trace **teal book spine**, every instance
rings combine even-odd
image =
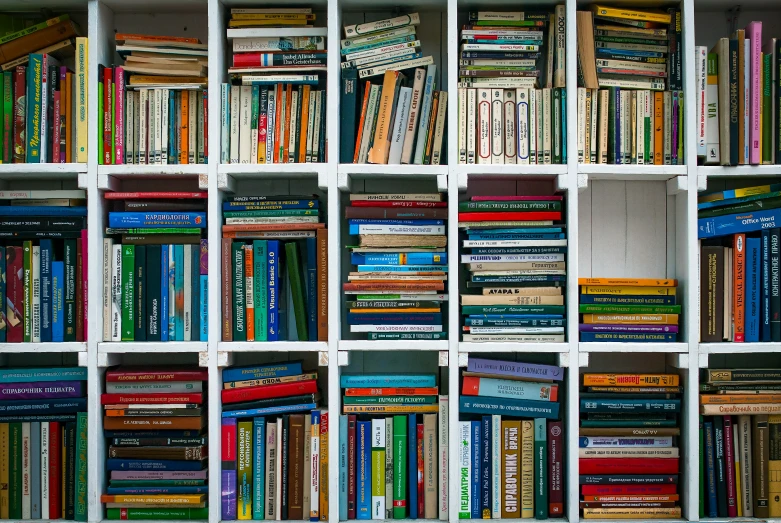
[[[135,245],[131,244],[126,244],[122,246],[122,304],[121,337],[122,341],[134,341],[135,325]]]
[[[252,519],[252,462],[253,450],[252,446],[253,436],[253,423],[248,421],[240,421],[238,424],[238,465],[237,488],[238,492],[237,503],[237,512],[239,520]]]
[[[174,253],[175,261],[175,304],[174,308],[175,312],[175,341],[184,341],[184,251],[184,245],[175,245]]]
[[[138,244],[135,248],[135,292],[134,301],[135,305],[134,314],[134,335],[135,341],[146,341],[146,297],[147,291],[146,287],[147,283],[146,279],[147,263],[146,246]]]
[[[256,341],[267,341],[268,339],[268,272],[268,242],[265,240],[255,240],[253,243],[254,254],[253,258],[254,262],[254,283],[253,288],[254,294],[255,316],[255,337]]]
[[[26,98],[26,120],[25,139],[27,144],[26,151],[26,163],[41,163],[41,129],[45,119],[42,114],[43,106],[43,80],[44,54],[32,53],[29,57],[29,63],[27,73]]]
[[[232,280],[234,301],[233,306],[233,341],[246,341],[244,286],[245,279],[244,244],[240,242],[233,242],[231,246],[232,273],[233,281]]]
[[[85,411],[77,413],[76,432],[75,481],[75,521],[87,521],[87,477],[88,469],[87,452],[88,430],[88,415]]]
[[[184,247],[191,250],[191,273],[185,275],[186,280],[188,277],[191,288],[190,295],[190,340],[186,341],[195,341],[199,340],[200,324],[200,316],[199,312],[200,308],[200,266],[199,262],[200,256],[200,245],[189,245]]]
[[[432,374],[408,375],[383,375],[342,375],[340,378],[340,384],[341,388],[391,387],[432,387],[436,386],[436,377]]]
[[[265,464],[265,449],[266,427],[265,418],[253,418],[253,441],[252,448],[254,453],[252,468],[253,472],[252,483],[253,498],[252,505],[253,512],[252,519],[257,520],[263,520],[265,513],[265,485],[266,481]]]
[[[200,330],[200,341],[208,341],[208,275],[200,275],[201,280],[200,285],[201,298],[200,301],[200,313],[201,317]]]
[[[546,419],[540,418],[534,418],[534,488],[535,494],[534,499],[535,519],[548,519],[548,479],[547,460],[548,456],[547,447],[547,440]]]
[[[168,337],[166,341],[176,341],[175,320],[175,256],[174,252],[176,247],[172,244],[168,246],[168,254],[167,258],[168,264],[168,271],[167,276],[168,280],[167,291],[168,301],[167,299],[168,325]]]
[[[64,341],[76,341],[76,270],[77,266],[76,261],[76,240],[70,239],[64,241],[64,315],[63,319],[64,323]]]

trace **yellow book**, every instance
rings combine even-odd
[[[78,163],[87,163],[88,153],[88,97],[89,93],[88,72],[88,39],[85,37],[76,37],[76,44],[75,63],[76,85],[75,96],[73,100],[75,104],[74,116],[76,123],[76,156],[75,161]]]
[[[653,22],[668,24],[671,22],[671,14],[660,11],[652,11],[628,9],[614,6],[593,5],[592,10],[596,16],[613,18],[617,18],[640,21]]]
[[[681,507],[675,507],[671,508],[583,508],[583,519],[635,519],[639,520],[658,519],[681,518]]]
[[[282,21],[278,20],[231,20],[227,23],[229,28],[238,28],[262,26],[276,26],[280,25],[289,26],[307,26],[307,20],[286,20]]]
[[[0,519],[9,519],[9,428],[9,423],[0,423]]]
[[[435,404],[431,405],[344,405],[344,414],[373,413],[383,414],[388,413],[396,414],[429,413],[438,413],[438,405]],[[321,460],[321,468],[323,462]]]
[[[283,23],[287,24],[291,20],[300,20],[313,21],[317,18],[315,14],[282,13],[281,13],[236,13],[231,16],[231,20],[268,20],[285,21]]]
[[[676,287],[659,287],[637,286],[581,286],[581,294],[595,294],[618,295],[676,295]]]
[[[768,484],[769,496],[769,517],[773,518],[777,518],[781,517],[781,460],[769,460],[769,480]]]
[[[397,87],[401,81],[406,77],[398,71],[386,71],[384,75],[383,87],[382,89],[373,145],[370,149],[368,159],[369,163],[378,164],[387,164],[389,154],[391,129],[393,124],[391,121],[394,106],[396,102],[395,98],[397,94]]]
[[[667,387],[679,385],[679,376],[676,374],[606,374],[591,373],[583,375],[583,386],[606,386],[629,387]]]
[[[583,314],[583,323],[588,324],[607,324],[611,325],[620,324],[632,324],[643,325],[656,324],[677,325],[679,315],[675,314]]]
[[[677,287],[677,279],[662,279],[642,278],[638,279],[626,278],[578,278],[578,285],[601,286],[627,286],[650,287]]]
[[[534,423],[530,420],[522,420],[521,426],[521,518],[534,518]]]
[[[522,443],[521,428],[521,422],[516,420],[503,420],[501,428],[502,448],[501,456],[502,470],[500,475],[501,487],[500,493],[501,497],[501,518],[517,518],[519,514],[519,508],[518,504],[520,496],[519,489],[519,459],[521,459],[521,450],[518,446]]]
[[[320,431],[320,440],[319,444],[320,452],[320,467],[319,490],[319,517],[320,521],[329,521],[329,465],[328,450],[329,428],[328,410],[322,410],[319,427]]]

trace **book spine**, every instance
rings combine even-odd
[[[133,341],[135,330],[135,319],[134,315],[135,309],[135,245],[122,245],[122,270],[121,274],[122,304],[121,337],[122,341]]]
[[[371,509],[371,421],[359,421],[357,429],[357,519],[371,519],[372,510]]]
[[[769,517],[769,495],[768,491],[769,481],[769,441],[768,416],[763,414],[753,416],[753,500],[753,516],[760,518],[765,518]]]
[[[733,436],[732,416],[724,416],[723,421],[723,435],[724,439],[723,444],[724,448],[725,470],[727,505],[727,513],[728,517],[737,517],[736,487],[735,484],[735,461],[733,453],[734,448],[732,436]]]
[[[252,422],[237,422],[237,480],[236,484],[237,496],[237,516],[239,520],[245,520],[252,519],[252,493],[251,488],[252,466],[252,447],[251,443],[252,439]]]
[[[472,465],[471,448],[472,444],[471,439],[472,435],[471,422],[459,422],[459,449],[458,453],[459,457],[459,464],[458,462],[460,483],[459,492],[459,519],[468,519],[472,518],[471,507],[471,490],[472,484],[471,479]]]
[[[223,418],[221,429],[221,489],[222,493],[221,498],[221,515],[222,519],[233,520],[237,519],[237,459],[236,455],[238,446],[237,435],[237,420],[230,418]]]
[[[371,420],[371,519],[385,519],[385,514],[385,420],[381,418]]]
[[[276,497],[277,495],[278,479],[276,463],[277,463],[277,423],[273,421],[269,421],[267,425],[266,434],[266,442],[265,465],[266,474],[265,483],[265,510],[264,519],[272,520],[277,519]]]
[[[63,424],[60,422],[50,422],[49,429],[49,463],[50,467],[49,472],[49,515],[60,516],[62,511],[62,441],[62,432]]]
[[[321,450],[320,462],[319,479],[320,490],[319,495],[319,517],[320,521],[327,521],[329,517],[329,459],[328,452]],[[324,410],[321,413],[319,430],[320,444],[320,449],[328,449],[329,426],[328,423],[328,412]]]

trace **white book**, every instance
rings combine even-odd
[[[706,120],[705,128],[706,144],[706,149],[705,164],[711,164],[716,165],[720,164],[720,146],[719,123],[719,101],[718,68],[714,60],[715,69],[712,74],[707,74],[705,94]]]
[[[140,104],[139,108],[140,118],[138,126],[139,130],[138,148],[139,154],[139,164],[148,164],[147,153],[148,140],[147,136],[148,122],[149,96],[149,89],[139,89],[139,98]]]
[[[744,112],[743,116],[744,124],[744,148],[743,155],[746,165],[751,164],[750,159],[750,146],[751,112],[750,108],[751,104],[751,58],[750,54],[751,50],[750,40],[746,39],[746,45],[744,45],[744,69],[743,73],[744,77],[744,90],[743,94],[744,100]],[[667,101],[665,98],[665,115],[667,112]],[[670,122],[665,116],[665,122]],[[762,68],[761,62],[759,67]]]
[[[463,336],[464,341],[474,342],[478,343],[483,342],[494,342],[529,343],[559,343],[564,341],[564,335],[559,335],[541,334],[537,335],[531,334],[483,334],[479,335],[465,334]]]
[[[125,163],[130,164],[134,163],[134,149],[135,145],[134,140],[134,132],[135,123],[134,119],[135,111],[134,101],[135,99],[134,92],[130,91],[126,91],[125,96],[125,125]]]
[[[458,136],[459,164],[466,164],[466,153],[467,131],[467,88],[458,88],[457,94],[458,98],[458,121],[459,125]]]
[[[473,88],[466,89],[467,103],[466,109],[467,113],[466,117],[467,121],[466,132],[466,164],[475,164],[477,153],[477,114],[478,110],[477,103],[477,90]]]
[[[240,86],[240,102],[239,125],[239,162],[243,164],[249,164],[251,152],[251,131],[250,127],[251,111],[251,102],[252,86]]]
[[[476,164],[491,164],[492,156],[491,110],[492,108],[491,102],[492,90],[481,88],[477,90],[477,151]]]
[[[315,113],[316,101],[317,96],[316,91],[310,91],[309,96],[309,106],[307,134],[307,138],[305,156],[305,161],[311,163],[312,152],[312,148],[314,132]]]
[[[268,91],[267,129],[266,140],[266,163],[276,163],[273,157],[273,145],[275,137],[276,99],[276,90],[273,85]]]
[[[439,395],[439,413],[438,420],[439,424],[438,443],[439,480],[438,483],[438,515],[440,521],[448,521],[449,505],[449,494],[448,490],[449,486],[449,416],[448,412],[449,404],[449,395]]]
[[[242,87],[238,86],[231,86],[230,117],[230,164],[236,164],[240,163],[240,125],[241,111],[240,96]]]
[[[221,150],[220,163],[225,164],[230,163],[230,126],[232,116],[231,107],[231,85],[224,83],[221,86]]]
[[[446,225],[438,226],[439,225],[426,226],[387,225],[363,224],[358,224],[358,234],[384,234],[393,235],[397,234],[410,235],[442,235],[446,234]],[[352,231],[354,226],[350,226]]]
[[[394,61],[406,61],[414,57],[420,57],[421,55],[416,47],[403,47],[393,51],[382,52],[369,56],[365,56],[361,58],[357,58],[342,62],[342,70],[351,67],[356,68],[374,65],[380,65]]]
[[[319,497],[320,491],[319,487],[320,473],[320,443],[319,424],[311,426],[310,442],[311,448],[311,472],[309,488],[310,490],[310,498],[311,502],[310,515],[312,519],[319,515]]]
[[[21,489],[22,493],[21,506],[22,519],[31,519],[32,515],[32,502],[31,485],[33,472],[31,469],[31,426],[30,422],[24,422],[21,424],[22,450],[22,482]],[[37,477],[37,471],[35,473]]]
[[[553,87],[565,87],[566,46],[566,11],[564,3],[555,6],[555,22],[554,31],[549,31],[555,34],[555,42],[553,74]]]
[[[463,240],[463,247],[528,247],[563,246],[567,245],[567,239],[560,239],[558,240]]]
[[[406,131],[402,149],[401,160],[401,164],[411,164],[413,161],[413,154],[415,150],[415,138],[420,116],[421,105],[426,77],[426,69],[422,68],[416,68],[414,72],[409,112],[405,127]]]
[[[503,89],[491,89],[491,114],[490,127],[491,159],[490,163],[495,164],[503,164],[505,156],[504,153],[504,103]]]
[[[195,136],[197,143],[196,163],[203,164],[207,161],[205,156],[207,148],[205,141],[207,134],[205,130],[205,120],[207,113],[203,112],[206,110],[204,102],[205,95],[203,91],[198,91],[196,95],[197,99],[196,109],[197,115],[197,124],[195,128]]]
[[[386,417],[385,420],[385,512],[384,519],[393,519],[393,466],[394,462],[393,457],[393,417]]]
[[[645,140],[645,125],[644,116],[645,98],[648,91],[638,91],[636,101],[635,108],[637,116],[636,121],[636,158],[637,164],[645,164],[644,158],[645,150],[644,142]]]
[[[414,35],[416,31],[414,26],[406,26],[370,34],[353,38],[343,39],[340,42],[340,49],[354,48],[355,47],[387,39],[410,35]]]
[[[384,75],[385,72],[390,71],[398,71],[410,69],[423,66],[428,66],[434,64],[433,56],[427,56],[425,57],[415,58],[411,57],[405,60],[397,60],[393,62],[385,62],[385,63],[364,68],[358,70],[359,75],[359,79],[363,79],[376,76]]]
[[[504,101],[502,119],[503,117],[504,145],[504,163],[509,164],[513,164],[517,163],[516,134],[517,130],[516,117],[516,94],[514,89],[506,89],[504,92]]]
[[[552,164],[552,123],[551,119],[552,97],[552,92],[550,88],[546,88],[542,90],[542,102],[541,111],[542,115],[543,143],[543,163],[547,165]]]
[[[288,158],[284,159],[289,163],[294,163],[296,147],[296,132],[299,125],[299,92],[295,88],[292,92],[290,121],[289,124],[290,128],[288,144]]]
[[[277,422],[266,422],[266,451],[265,456],[266,460],[265,497],[265,520],[277,520],[277,512],[276,497],[278,480],[276,464],[277,462]]]
[[[163,105],[163,96],[162,89],[155,89],[155,117],[154,121],[155,129],[155,163],[159,165],[163,164],[162,157],[162,133],[163,115],[162,111]]]
[[[324,102],[323,100],[325,92],[323,91],[315,91],[315,114],[313,124],[314,124],[311,162],[316,163],[319,157],[320,137],[321,132],[326,132],[322,129],[323,107]],[[367,152],[367,160],[368,158],[368,150]],[[379,95],[378,97],[378,104],[379,102]]]
[[[420,40],[416,40],[409,42],[404,42],[396,44],[387,45],[366,50],[343,54],[344,60],[351,62],[368,58],[372,58],[376,61],[387,56],[391,53],[395,53],[404,50],[411,49],[416,50],[420,48],[421,44]]]
[[[519,254],[497,255],[471,255],[469,254],[461,255],[461,263],[481,263],[485,264],[513,262],[554,262],[565,261],[565,254],[561,253],[555,253],[553,254]]]
[[[671,165],[672,151],[672,92],[668,91],[664,91],[664,104],[663,123],[664,129],[663,131],[664,147],[663,151],[664,165]]]
[[[502,440],[501,419],[501,415],[492,415],[491,418],[491,483],[491,519],[501,519],[501,500],[502,456]]]
[[[355,333],[386,332],[442,332],[442,324],[436,325],[350,325],[350,332]]]
[[[49,454],[50,438],[49,434],[50,422],[41,422],[41,459],[40,463],[41,467],[40,473],[41,495],[41,519],[50,519],[49,508],[49,487],[50,483],[49,472]],[[55,515],[57,520],[61,515]]]
[[[304,435],[303,439],[304,457],[303,467],[304,465],[303,477],[305,481],[303,491],[303,511],[304,519],[308,519],[311,508],[311,490],[308,484],[310,482],[312,462],[312,453],[311,430],[312,430],[311,415],[304,414]]]
[[[434,122],[432,151],[431,160],[431,165],[440,165],[442,158],[442,148],[445,132],[445,124],[447,112],[448,96],[447,91],[439,91],[439,103],[436,117]]]
[[[399,92],[398,108],[396,111],[396,115],[392,130],[390,149],[388,159],[388,164],[400,164],[406,131],[405,124],[408,120],[412,93],[412,87],[400,87]]]
[[[599,139],[598,152],[598,164],[606,164],[608,161],[608,123],[609,91],[605,90],[598,90],[599,99],[598,102],[598,113],[599,117],[598,126],[598,135]]]
[[[102,289],[103,295],[103,341],[112,341],[112,332],[111,328],[112,324],[113,273],[112,270],[113,242],[113,238],[104,238],[103,243],[103,285]]]
[[[165,165],[168,164],[169,146],[169,128],[170,112],[169,114],[171,90],[169,89],[161,89],[162,96],[161,105],[161,164]]]
[[[477,335],[484,334],[560,334],[564,333],[564,327],[480,327],[472,326],[470,329],[470,333]]]
[[[577,92],[577,139],[578,163],[586,163],[585,160],[584,151],[586,147],[587,128],[586,121],[586,88],[578,87]]]
[[[32,301],[31,305],[32,313],[32,342],[37,343],[41,343],[41,276],[41,265],[40,246],[32,246],[31,274],[32,294]]]
[[[380,519],[385,519],[385,483],[384,478],[372,478],[371,487],[371,519],[375,520]],[[385,422],[384,418],[376,419],[371,419],[371,444],[372,462],[374,462],[374,453],[379,452],[384,453],[385,447]]]
[[[516,119],[517,123],[516,140],[516,145],[517,163],[528,165],[530,162],[529,157],[529,89],[521,88],[516,89],[516,110],[517,114]]]
[[[148,105],[147,134],[148,145],[147,150],[147,163],[152,165],[157,164],[156,151],[157,146],[156,135],[156,126],[158,122],[157,108],[156,103],[157,93],[155,89],[149,89],[148,94]]]
[[[467,519],[471,518],[471,509],[470,502],[472,497],[471,493],[472,483],[472,454],[471,442],[472,434],[470,421],[465,422],[459,422],[458,453],[459,460],[457,465],[458,469],[457,477],[459,478],[459,519]]]
[[[695,46],[695,73],[696,95],[697,157],[706,157],[706,135],[705,131],[706,125],[705,93],[706,89],[707,73],[707,47],[703,46]]]
[[[113,250],[112,259],[112,286],[111,335],[111,341],[121,341],[122,294],[122,244],[112,245]]]
[[[538,156],[537,152],[538,144],[538,135],[539,129],[537,123],[537,116],[539,100],[539,91],[532,86],[528,91],[528,140],[529,164],[534,165],[538,163]]]
[[[591,94],[590,125],[591,130],[590,153],[590,163],[594,164],[597,163],[598,137],[597,129],[598,101],[598,90],[594,89],[589,90]]]
[[[742,468],[742,458],[740,448],[740,442],[739,435],[740,429],[738,420],[735,416],[732,423],[732,436],[733,450],[734,472],[739,478]],[[743,494],[741,487],[741,491],[736,493],[737,498],[740,499]],[[742,509],[738,515],[743,516]]]
[[[190,245],[185,245],[183,255],[184,272],[183,285],[184,300],[183,315],[183,331],[184,341],[191,341],[192,339],[192,285],[192,250]],[[244,292],[248,302],[251,298],[248,294],[250,289]]]
[[[277,451],[275,457],[274,467],[277,480],[277,492],[275,492],[274,500],[275,508],[275,520],[281,520],[281,490],[287,486],[279,484],[282,478],[281,473],[281,468],[282,456],[281,450],[283,449],[282,442],[282,419],[281,417],[276,420],[276,437],[277,435],[276,445]]]
[[[197,163],[197,91],[192,90],[187,92],[189,97],[188,110],[188,163],[193,164]],[[250,103],[251,101],[251,89],[250,91]],[[251,102],[250,104],[250,114],[251,112]]]
[[[368,98],[366,115],[363,130],[361,136],[361,142],[359,152],[359,163],[366,163],[368,159],[368,150],[369,150],[371,130],[374,128],[374,124],[376,109],[382,89],[382,86],[373,84],[370,89],[369,100]]]
[[[469,78],[463,78],[458,82],[457,87],[470,88],[534,88],[537,84],[537,78],[533,77],[506,77],[502,78],[478,77],[473,77]]]
[[[753,517],[753,485],[752,462],[753,458],[752,451],[752,429],[751,416],[747,415],[741,415],[737,417],[740,458],[740,469],[742,493],[738,493],[742,498],[743,516],[748,518]]]
[[[427,66],[425,82],[423,87],[418,126],[417,137],[415,143],[415,150],[412,163],[417,164],[422,164],[425,152],[426,140],[432,107],[433,98],[435,86],[436,69],[436,65],[431,64]]]
[[[248,278],[245,271],[245,308],[246,306],[245,318],[252,317],[254,318],[255,313],[254,298],[254,276]],[[244,247],[245,251],[245,261],[249,255],[253,253],[253,249],[252,245],[247,245]],[[185,302],[187,301],[186,290],[185,288]],[[253,336],[253,339],[247,339],[247,341],[255,341]],[[188,274],[187,269],[185,269],[185,274]]]

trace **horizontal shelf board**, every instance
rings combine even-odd
[[[98,352],[107,354],[126,353],[146,353],[150,352],[161,353],[196,353],[208,351],[208,346],[207,342],[155,342],[129,342],[98,342]]]
[[[586,353],[594,353],[598,352],[609,353],[688,353],[689,347],[687,343],[629,343],[611,342],[607,343],[599,342],[579,342],[579,352]]]
[[[151,165],[125,164],[123,165],[102,165],[98,166],[98,176],[109,176],[119,178],[128,178],[157,177],[161,176],[166,177],[190,177],[208,174],[208,164],[185,164]]]
[[[291,27],[283,28],[251,28],[227,29],[227,39],[240,38],[275,37],[290,37],[313,36],[320,36],[327,37],[327,28],[323,27]]]
[[[565,353],[569,352],[569,343],[525,343],[503,342],[459,342],[458,347],[459,353]]]
[[[459,175],[465,174],[470,177],[512,176],[546,177],[567,174],[568,168],[566,164],[546,165],[528,165],[510,164],[494,165],[472,164],[460,164],[451,167],[450,172]]]
[[[176,12],[191,13],[195,12],[202,13],[206,17],[208,8],[208,4],[207,0],[133,0],[131,3],[126,0],[102,0],[102,2],[112,9],[116,13],[141,13],[145,14],[154,13],[171,13]]]
[[[699,343],[699,352],[702,354],[728,354],[751,353],[777,353],[781,348],[778,342],[754,343],[743,343],[725,342],[723,343]]]
[[[223,175],[229,175],[237,179],[256,179],[264,177],[311,177],[327,171],[328,165],[323,163],[283,163],[281,164],[219,164],[217,170],[218,174]]]
[[[349,351],[383,351],[387,352],[412,351],[448,351],[448,340],[365,340],[343,340],[338,342],[338,350]]]
[[[781,175],[781,165],[761,165],[745,166],[698,166],[698,174],[715,177],[759,177],[776,176]]]
[[[87,172],[87,163],[24,163],[12,164],[0,164],[0,180],[40,179],[67,180],[77,179],[79,174]]]
[[[442,165],[376,164],[355,164],[343,163],[338,165],[338,173],[365,178],[380,177],[378,178],[405,176],[414,177],[421,177],[443,175],[448,175],[448,165]]]
[[[577,168],[579,174],[586,174],[591,180],[612,180],[635,181],[664,181],[679,176],[687,175],[687,166],[683,165],[622,165],[600,164],[579,164]]]
[[[289,341],[267,342],[218,342],[218,352],[230,352],[234,353],[241,352],[319,352],[328,350],[328,346],[327,342],[311,342]]]
[[[0,343],[0,354],[21,353],[74,353],[87,351],[87,342],[65,342],[57,343],[47,342],[45,343]]]

